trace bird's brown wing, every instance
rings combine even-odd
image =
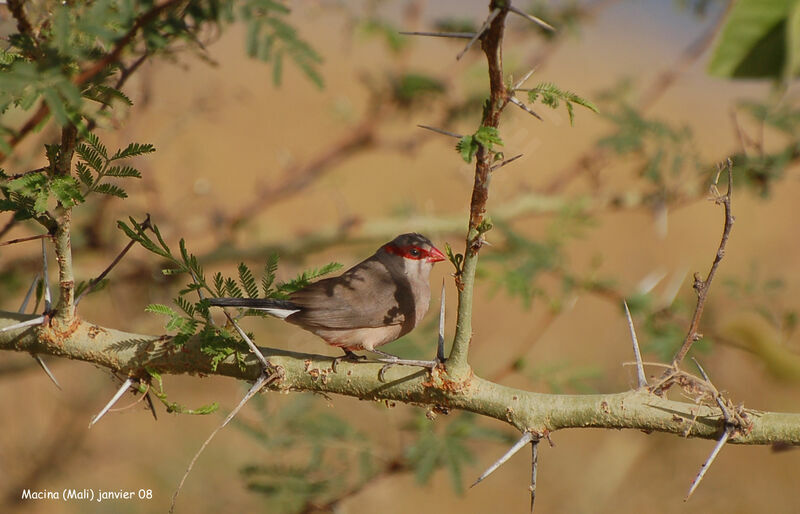
[[[378,259],[372,257],[355,266],[338,277],[326,279],[316,282],[290,295],[289,300],[301,309],[285,319],[291,323],[306,327],[320,327],[336,329],[379,327],[404,324],[406,320],[414,316],[413,297],[408,284],[404,279],[396,280]]]

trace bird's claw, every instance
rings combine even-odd
[[[334,373],[338,373],[338,366],[339,362],[345,360],[353,362],[357,362],[367,360],[366,356],[355,354],[354,352],[344,349],[345,355],[333,358],[331,368]]]
[[[390,368],[396,365],[405,365],[425,368],[431,370],[437,367],[440,363],[436,360],[429,361],[402,359],[390,354],[386,354],[382,352],[377,352],[387,357],[379,360],[378,358],[378,362],[386,363],[379,372],[378,377],[381,382],[385,382],[385,372]]]
[[[384,383],[386,382],[385,377],[385,373],[388,369],[397,364],[398,363],[390,362],[381,367],[380,372],[379,370],[378,378],[380,382]]]

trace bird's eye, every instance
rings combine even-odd
[[[419,257],[420,255],[420,250],[416,248],[412,248],[409,250],[409,254],[414,257]]]

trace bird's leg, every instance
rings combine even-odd
[[[362,361],[367,359],[367,356],[359,355],[345,348],[342,348],[344,355],[339,357],[333,358],[331,369],[335,374],[337,371],[338,365],[341,361],[345,360],[349,361],[354,362]]]
[[[372,352],[382,356],[383,357],[376,360],[387,364],[382,367],[379,373],[379,380],[384,383],[385,379],[385,372],[394,365],[403,365],[421,367],[428,369],[433,369],[440,363],[436,360],[427,361],[423,360],[417,360],[403,359],[396,356],[376,349],[371,349]]]

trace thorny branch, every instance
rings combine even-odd
[[[733,165],[729,159],[725,168],[728,177],[727,192],[723,195],[719,195],[716,185],[724,167],[719,166],[716,177],[711,189],[716,204],[722,204],[724,208],[724,224],[723,233],[714,260],[706,278],[702,280],[697,272],[694,277],[694,288],[698,297],[694,313],[687,334],[681,347],[673,359],[672,363],[675,368],[680,364],[690,349],[693,343],[702,338],[698,330],[710,286],[721,261],[724,256],[727,243],[735,220],[731,211],[731,200],[733,177],[732,178]]]
[[[470,213],[463,265],[456,279],[458,291],[458,309],[456,329],[452,349],[446,364],[448,373],[460,380],[466,379],[469,373],[467,358],[472,335],[471,320],[473,291],[479,251],[483,243],[483,232],[479,230],[485,219],[489,190],[489,177],[492,165],[492,154],[481,144],[476,155],[475,175],[470,206]],[[492,0],[490,4],[491,21],[480,37],[483,51],[487,59],[490,84],[490,95],[484,110],[481,126],[498,128],[501,114],[508,102],[509,93],[506,88],[503,75],[502,44],[508,7],[506,2]]]

